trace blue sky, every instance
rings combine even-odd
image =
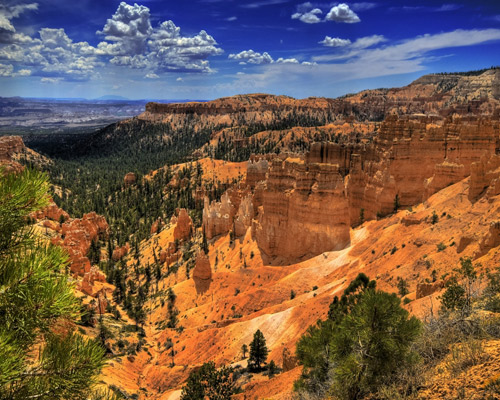
[[[500,1],[467,1],[443,3],[435,1],[359,1],[347,2],[272,0],[180,0],[176,1],[144,0],[136,3],[107,0],[42,0],[34,1],[4,0],[0,6],[0,96],[59,97],[77,97],[94,98],[106,95],[119,95],[133,99],[210,99],[242,93],[261,92],[290,95],[299,98],[314,96],[334,97],[368,88],[402,86],[426,73],[478,69],[500,64]]]

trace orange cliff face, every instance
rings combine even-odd
[[[254,228],[257,242],[264,253],[272,257],[279,256],[289,259],[299,259],[305,256],[316,255],[328,250],[339,250],[349,245],[349,209],[344,184],[337,165],[322,163],[305,163],[299,160],[289,159],[283,160],[273,160],[263,192],[262,208],[259,212],[259,216]]]
[[[250,226],[261,251],[272,259],[280,257],[282,263],[288,263],[326,251],[346,247],[350,242],[349,227],[393,212],[395,207],[408,207],[424,201],[433,194],[473,173],[478,186],[470,190],[473,196],[482,191],[484,186],[496,178],[498,138],[500,126],[497,120],[479,117],[459,117],[452,119],[419,116],[399,118],[394,115],[382,123],[379,134],[370,141],[362,143],[314,143],[305,157],[289,155],[254,157],[248,161],[245,190],[229,190],[219,202],[206,203],[203,213],[203,226],[209,239],[233,231],[239,237],[244,235]],[[239,205],[245,197],[244,207]]]

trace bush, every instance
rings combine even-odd
[[[190,374],[186,383],[182,390],[181,400],[230,400],[232,395],[236,393],[237,389],[234,378],[234,372],[233,368],[224,366],[216,370],[214,362],[209,362],[204,364],[197,370]]]
[[[342,321],[330,344],[332,353],[333,371],[333,392],[341,399],[355,400],[366,394],[375,393],[381,385],[388,382],[395,373],[404,366],[414,364],[418,356],[411,350],[411,346],[421,332],[421,322],[414,317],[409,317],[409,313],[400,306],[400,300],[396,295],[374,290],[368,290],[349,314]]]

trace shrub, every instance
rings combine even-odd
[[[237,392],[237,388],[234,377],[234,368],[223,366],[216,370],[214,362],[209,362],[204,364],[197,370],[190,374],[186,383],[182,390],[181,396],[181,400],[230,400],[232,395]]]

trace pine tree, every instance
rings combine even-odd
[[[250,369],[258,371],[266,362],[268,353],[268,349],[266,345],[265,337],[260,330],[257,330],[254,335],[254,337],[250,345],[250,351],[249,358],[248,362]]]
[[[80,306],[64,273],[68,258],[61,248],[55,247],[36,239],[32,228],[26,224],[29,214],[47,205],[49,184],[45,175],[27,168],[20,174],[5,174],[0,169],[0,399],[55,399],[86,398],[91,394],[93,385],[103,365],[104,350],[97,341],[86,339],[73,331],[68,322],[77,322]]]
[[[187,382],[182,391],[181,400],[230,400],[232,395],[236,393],[237,389],[234,381],[232,368],[223,366],[217,370],[213,362],[204,363],[197,371],[192,372],[188,378]]]

